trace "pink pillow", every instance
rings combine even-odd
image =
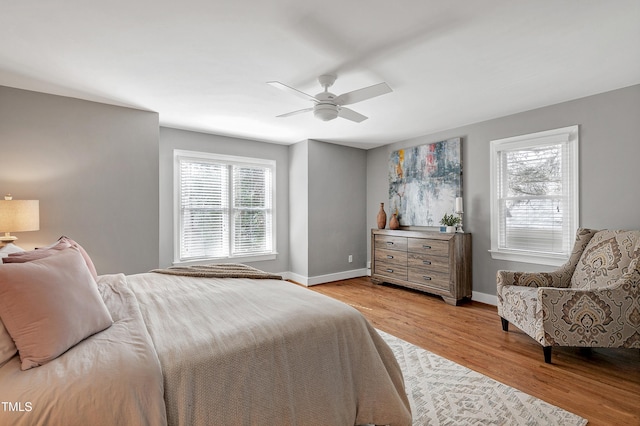
[[[70,247],[74,247],[78,249],[85,261],[88,268],[94,279],[97,279],[97,271],[91,259],[86,251],[75,241],[63,235],[55,244],[49,247],[17,253],[13,253],[4,258],[3,259],[3,263],[22,263],[42,259],[58,253],[60,251]]]
[[[9,254],[5,259],[4,257],[3,263],[21,263],[28,262],[45,258],[58,253],[63,249],[71,247],[71,244],[65,241],[59,240],[55,244],[47,248],[39,248],[34,250],[15,253]]]
[[[88,269],[78,248],[70,247],[46,258],[29,262],[4,265],[0,269],[0,315],[7,330],[15,343],[22,363],[21,369],[25,370],[39,366],[54,359],[84,339],[109,327],[112,323],[112,319],[98,291],[96,283]]]
[[[97,271],[90,257],[83,247],[75,241],[65,236],[62,236],[59,241],[69,243],[72,247],[76,247],[82,256],[90,272],[94,279],[97,279]]]

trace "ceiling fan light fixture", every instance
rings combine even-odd
[[[323,121],[329,121],[334,119],[338,117],[338,106],[331,104],[317,103],[314,108],[314,116],[319,119]]]

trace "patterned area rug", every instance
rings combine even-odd
[[[393,350],[404,374],[405,383],[413,414],[413,425],[546,425],[586,425],[588,420],[503,384],[483,375],[400,339],[387,333],[377,330]]]

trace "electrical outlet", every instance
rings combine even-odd
[[[348,257],[348,262],[351,263],[353,262],[353,257],[354,256],[350,255]]]

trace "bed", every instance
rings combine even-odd
[[[349,425],[372,424],[411,425],[411,415],[400,369],[389,347],[361,314],[350,306],[283,280],[269,279],[200,277],[150,272],[127,276],[120,274],[96,276],[93,282],[112,320],[106,328],[82,340],[58,356],[32,368],[17,353],[0,367],[0,424],[25,425],[98,425]],[[17,327],[10,322],[2,300],[4,265],[0,269],[0,316],[9,331]],[[57,255],[28,263],[37,264],[62,257]]]

